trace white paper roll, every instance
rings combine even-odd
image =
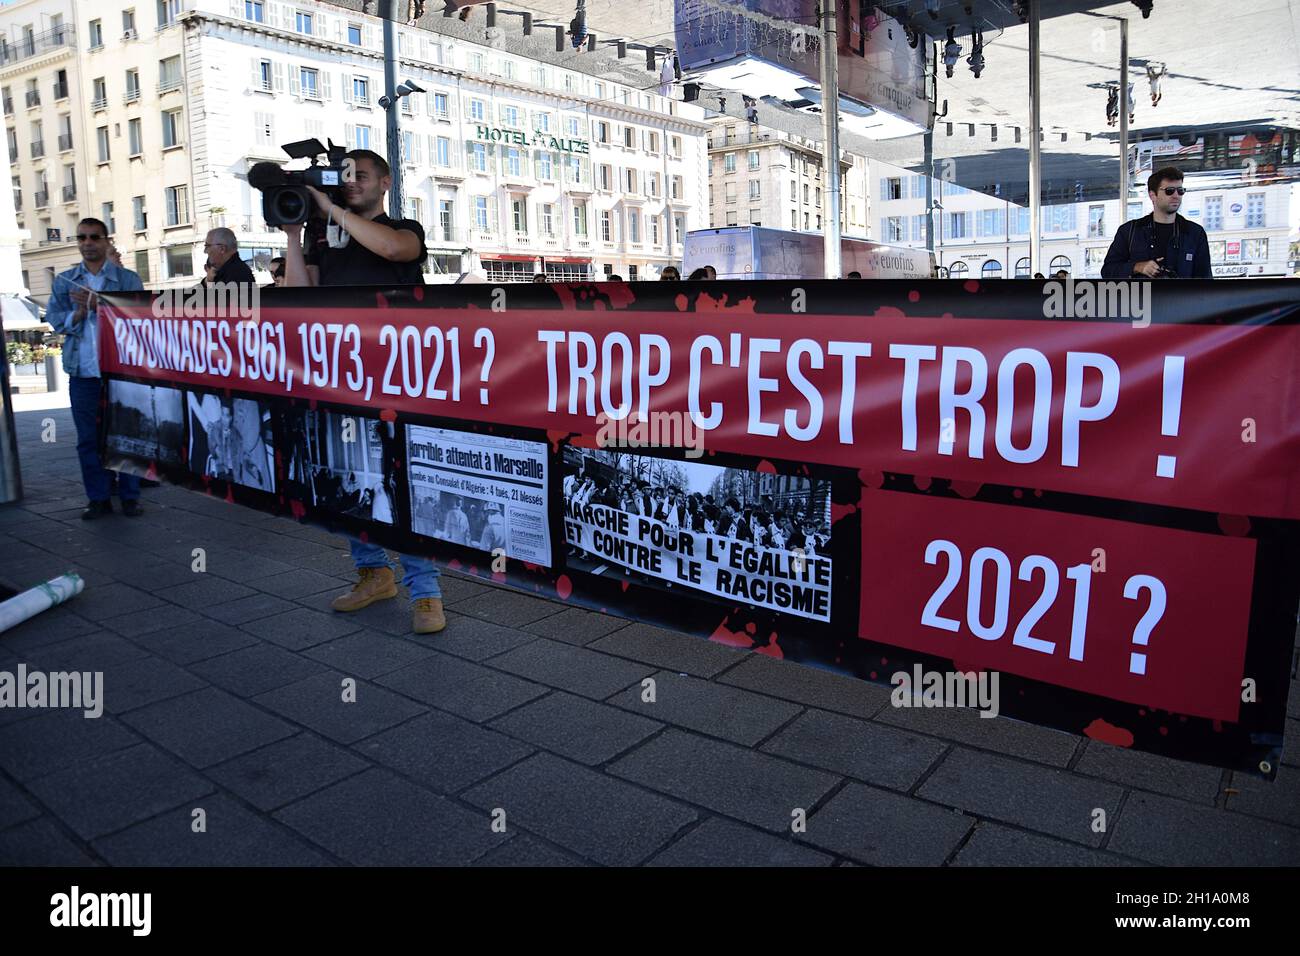
[[[70,572],[38,585],[0,604],[0,634],[5,631],[56,605],[61,603],[78,594],[84,589],[84,581],[78,574]]]

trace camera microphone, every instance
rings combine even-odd
[[[284,168],[277,163],[263,161],[255,164],[248,171],[247,178],[250,185],[257,189],[262,191],[286,184],[286,178]]]

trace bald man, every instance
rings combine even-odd
[[[205,267],[205,283],[254,283],[253,273],[248,265],[239,258],[237,240],[234,233],[228,228],[220,227],[211,230],[207,233],[204,248],[208,258]]]

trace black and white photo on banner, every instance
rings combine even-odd
[[[548,507],[547,444],[503,436],[408,424],[406,432],[413,533],[492,553],[496,553],[550,567],[551,553]]]
[[[598,575],[617,575],[667,588],[681,587],[807,617],[829,621],[831,581],[830,481],[643,455],[612,449],[589,450],[570,446],[565,449],[562,485],[569,567]]]
[[[333,514],[351,516],[389,525],[394,525],[395,480],[392,447],[395,425],[377,419],[345,414],[325,409],[296,408],[285,417],[286,441],[288,445],[286,492],[292,498]]]
[[[189,450],[189,467],[195,473],[270,492],[274,492],[275,468],[272,416],[268,406],[256,400],[187,392],[190,431]]]
[[[184,396],[179,389],[110,379],[108,390],[106,441],[107,450],[164,465],[177,465],[181,464],[184,441]]]

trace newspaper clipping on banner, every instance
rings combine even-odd
[[[546,463],[548,446],[542,443],[467,432],[412,425],[407,428],[409,474],[413,532],[491,553],[503,548],[506,556],[550,567],[551,561]]]
[[[569,448],[564,467],[563,488],[568,565],[598,575],[618,575],[663,587],[683,587],[729,600],[822,621],[831,620],[830,482],[797,476],[770,474],[605,450],[588,453]]]

